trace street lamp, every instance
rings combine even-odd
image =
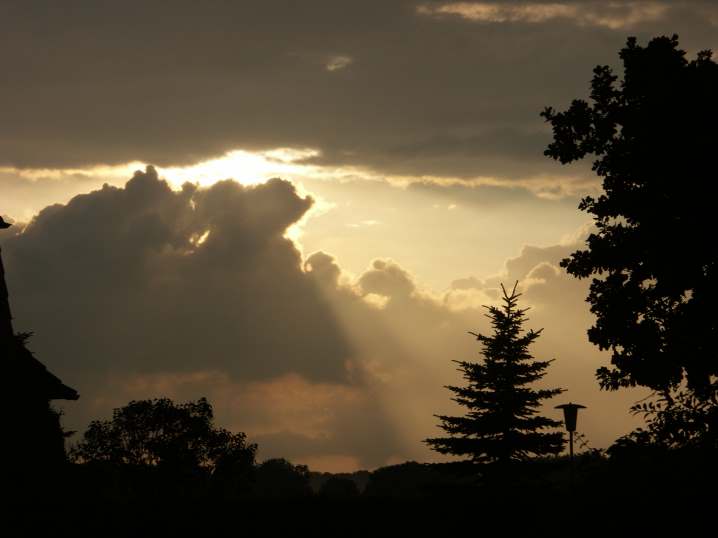
[[[569,402],[569,403],[556,406],[555,409],[562,409],[564,414],[564,422],[566,429],[569,433],[570,460],[573,461],[574,455],[574,433],[576,430],[576,426],[578,409],[585,409],[586,407],[582,405]]]

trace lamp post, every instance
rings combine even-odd
[[[578,409],[585,409],[586,407],[582,405],[569,402],[569,403],[556,406],[555,409],[562,409],[564,414],[564,422],[566,429],[569,433],[570,462],[573,462],[574,456],[574,433],[576,430],[576,426]]]

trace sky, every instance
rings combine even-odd
[[[182,401],[207,396],[215,407],[217,421],[259,443],[259,459],[282,456],[326,472],[372,468],[408,460],[443,461],[421,442],[440,433],[434,414],[461,414],[444,386],[462,381],[452,360],[480,360],[479,345],[468,332],[489,332],[484,305],[497,303],[499,285],[519,282],[523,305],[530,308],[526,328],[544,329],[533,350],[536,359],[554,359],[542,385],[567,389],[542,411],[560,419],[553,406],[570,400],[586,405],[577,425],[591,447],[605,447],[641,423],[627,410],[642,391],[600,392],[593,372],[609,359],[586,340],[592,318],[585,300],[589,284],[566,275],[558,262],[582,246],[592,220],[577,209],[581,197],[601,192],[590,162],[563,167],[543,155],[552,133],[539,114],[546,106],[565,109],[574,98],[587,98],[595,65],[619,66],[617,53],[631,35],[644,43],[653,36],[677,34],[689,56],[718,46],[718,9],[713,2],[455,2],[410,0],[314,1],[87,1],[57,2],[0,0],[0,104],[0,214],[17,224],[0,235],[16,329],[35,332],[30,347],[51,370],[82,394],[79,401],[63,404],[65,427],[79,431],[132,399],[167,396]]]

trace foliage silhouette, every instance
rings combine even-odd
[[[510,295],[502,285],[504,305],[500,308],[491,306],[487,315],[491,320],[494,331],[490,336],[472,333],[482,345],[483,363],[456,361],[469,386],[463,387],[447,386],[456,396],[452,399],[468,409],[466,416],[458,417],[440,415],[441,426],[450,437],[425,439],[426,444],[441,453],[468,457],[476,463],[508,462],[524,460],[530,457],[559,453],[565,443],[562,432],[545,432],[541,430],[559,427],[559,422],[537,414],[542,401],[561,393],[563,389],[531,389],[528,385],[541,379],[551,361],[534,361],[528,349],[542,332],[531,330],[521,335],[526,309],[516,308],[519,295],[516,291],[517,282]]]
[[[188,471],[204,471],[225,477],[237,474],[241,469],[249,472],[254,462],[256,445],[246,443],[246,434],[233,432],[213,426],[213,409],[205,398],[182,404],[176,404],[167,398],[150,400],[132,401],[124,407],[114,410],[112,419],[108,421],[93,421],[79,443],[69,451],[74,461],[81,463],[104,463],[133,466],[155,466]]]
[[[313,494],[309,480],[309,468],[304,465],[295,465],[283,458],[273,458],[265,461],[256,468],[256,478],[252,492],[253,496],[261,499],[282,498],[304,498],[309,497]]]
[[[622,82],[607,66],[595,67],[590,103],[576,99],[565,113],[548,108],[541,114],[553,125],[554,141],[544,153],[564,164],[592,155],[595,159],[593,169],[603,180],[604,193],[597,198],[585,197],[578,208],[592,215],[597,231],[588,237],[586,250],[577,251],[561,263],[569,273],[579,278],[593,277],[587,300],[597,318],[588,335],[591,342],[612,352],[611,367],[601,367],[596,373],[602,388],[611,390],[640,384],[656,391],[657,401],[637,405],[632,411],[643,413],[650,422],[648,438],[672,446],[700,444],[718,446],[718,363],[714,343],[718,335],[718,315],[712,301],[718,296],[718,251],[710,246],[714,225],[712,183],[718,114],[718,68],[709,51],[699,52],[695,60],[688,61],[675,36],[654,38],[643,48],[631,37],[620,53],[625,69]]]
[[[585,197],[578,208],[592,215],[597,230],[587,238],[587,247],[561,262],[569,273],[579,278],[593,277],[587,299],[597,319],[588,334],[591,342],[612,352],[611,366],[596,371],[601,387],[609,390],[638,385],[646,386],[668,397],[684,383],[696,398],[716,402],[718,367],[714,344],[718,335],[718,315],[713,303],[718,293],[718,251],[710,246],[713,240],[715,198],[712,194],[718,117],[718,68],[709,51],[699,52],[694,60],[688,61],[675,36],[654,38],[643,48],[631,37],[620,53],[624,70],[621,82],[608,66],[595,67],[589,102],[576,99],[564,113],[547,108],[541,114],[552,125],[554,139],[544,154],[565,164],[593,155],[593,169],[603,180],[603,193],[597,197]]]
[[[718,449],[718,406],[713,401],[697,397],[695,393],[689,390],[678,390],[670,394],[653,392],[650,396],[631,407],[631,413],[645,416],[648,423],[647,429],[640,428],[617,441],[618,445],[631,444],[638,446],[658,445],[668,448]]]

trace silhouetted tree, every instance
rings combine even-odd
[[[214,495],[226,500],[235,497],[240,497],[249,493],[255,478],[255,467],[256,445],[246,445],[244,434],[233,434],[225,430],[221,430],[220,435],[226,438],[223,449],[215,459],[211,484]]]
[[[166,398],[152,400],[132,401],[124,407],[114,410],[112,420],[92,422],[79,443],[71,451],[71,455],[76,462],[103,462],[136,466],[161,466],[168,468],[187,470],[201,470],[229,474],[230,469],[238,465],[248,470],[253,466],[256,445],[246,443],[246,434],[233,432],[213,426],[213,409],[205,398],[192,402],[177,404]],[[238,473],[236,468],[231,472]]]
[[[560,264],[578,278],[593,277],[587,299],[597,320],[588,332],[589,340],[601,349],[611,350],[611,367],[601,367],[596,373],[602,388],[613,390],[622,387],[640,385],[652,388],[665,400],[666,406],[657,413],[683,406],[675,394],[686,388],[695,398],[718,406],[718,356],[715,345],[718,338],[718,312],[713,305],[718,294],[718,250],[714,248],[715,212],[714,182],[718,116],[718,65],[712,60],[710,51],[699,52],[694,60],[688,61],[675,36],[654,38],[643,48],[631,37],[619,55],[623,62],[622,81],[606,66],[595,67],[589,102],[575,99],[567,111],[558,113],[549,107],[541,114],[553,127],[554,140],[544,154],[565,164],[590,156],[594,157],[593,169],[603,180],[603,193],[597,197],[586,196],[578,207],[593,216],[596,231],[587,238],[587,248],[576,252]],[[706,419],[717,414],[707,409]]]
[[[257,467],[253,493],[255,497],[264,499],[271,498],[300,498],[312,496],[312,491],[309,480],[309,471],[306,465],[295,465],[283,458],[268,459]]]
[[[533,389],[529,386],[543,377],[550,361],[535,361],[527,348],[539,337],[541,330],[521,333],[526,310],[517,308],[518,293],[515,285],[510,295],[502,285],[503,299],[502,308],[491,306],[487,315],[491,320],[494,331],[490,336],[472,333],[482,345],[483,363],[456,361],[468,384],[464,387],[447,386],[456,396],[452,399],[467,409],[467,415],[458,417],[438,415],[442,427],[450,437],[426,439],[426,444],[441,453],[468,457],[475,462],[505,462],[528,459],[528,457],[559,453],[565,443],[561,432],[547,432],[543,430],[560,426],[560,422],[538,415],[538,409],[544,400],[561,393],[562,389]]]
[[[631,407],[631,413],[645,416],[648,423],[647,429],[640,428],[621,439],[623,442],[644,447],[649,444],[659,445],[669,448],[683,448],[714,449],[718,448],[718,406],[713,401],[697,397],[694,392],[687,390],[678,390],[668,394],[655,394],[649,400],[639,402]]]

